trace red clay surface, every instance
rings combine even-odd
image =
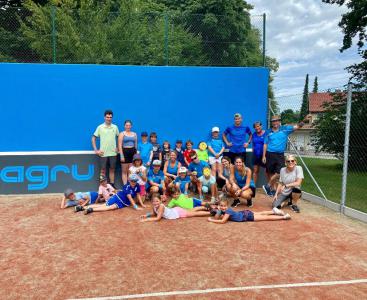
[[[0,279],[1,299],[60,299],[113,296],[160,292],[307,282],[367,279],[367,225],[347,218],[322,207],[305,202],[300,205],[302,212],[298,214],[292,213],[293,220],[288,221],[215,224],[207,222],[205,217],[171,221],[163,220],[157,223],[139,223],[140,212],[127,208],[116,211],[97,213],[85,216],[81,213],[74,213],[71,209],[59,210],[60,196],[37,196],[4,196],[0,197],[1,216]],[[306,287],[252,290],[240,292],[215,293],[147,298],[154,299],[282,299],[367,299],[367,283],[350,285],[318,287]],[[271,201],[259,193],[255,201],[254,211],[269,209]]]

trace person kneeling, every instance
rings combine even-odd
[[[137,183],[139,179],[135,174],[131,174],[128,179],[129,179],[128,183],[123,186],[122,190],[118,191],[116,194],[109,198],[105,204],[96,204],[90,205],[86,207],[78,206],[75,207],[75,212],[84,211],[84,214],[88,214],[96,211],[107,211],[111,210],[120,209],[131,205],[136,210],[140,210],[143,208],[139,208],[134,199],[136,197],[142,207],[145,207],[140,196],[139,191],[140,193],[140,188]]]
[[[263,221],[290,220],[291,216],[276,208],[273,208],[273,210],[269,211],[253,212],[249,210],[235,211],[231,208],[229,206],[228,200],[221,200],[219,204],[219,208],[214,217],[215,218],[209,217],[208,220],[210,222],[222,224],[226,223],[227,221],[242,222]]]

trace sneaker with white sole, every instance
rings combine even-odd
[[[294,204],[290,206],[292,207],[291,208],[294,212],[299,213],[300,213],[300,210],[298,206]]]
[[[248,207],[252,207],[253,206],[253,202],[252,199],[248,199],[250,200],[247,200],[247,205]]]
[[[291,217],[288,213],[284,215],[284,219],[287,220],[291,219]]]
[[[275,206],[272,210],[275,215],[284,216],[286,215],[284,212],[276,207]]]
[[[239,199],[234,199],[233,203],[232,203],[231,207],[235,207],[234,208],[238,206],[239,204],[240,206],[240,202],[241,203]]]
[[[267,184],[265,185],[262,186],[262,187],[266,195],[270,195],[271,191],[271,189],[269,185]]]
[[[89,214],[93,212],[93,208],[89,207],[88,209],[84,210],[84,214],[86,215]]]
[[[82,206],[78,205],[74,207],[74,212],[79,212],[84,210],[84,208]]]

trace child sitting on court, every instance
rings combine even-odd
[[[180,167],[179,170],[178,175],[174,181],[174,183],[175,187],[181,191],[182,194],[183,192],[186,196],[188,194],[188,190],[190,181],[190,177],[187,174],[187,169],[184,167]]]
[[[164,180],[165,178],[163,171],[160,170],[161,165],[161,161],[159,160],[154,160],[152,164],[152,169],[148,170],[147,181],[148,181],[147,186],[147,192],[149,192],[149,199],[154,193],[158,193],[162,195],[163,195],[163,200],[167,199],[166,198],[166,189]]]
[[[242,222],[263,221],[290,220],[291,216],[278,209],[275,207],[270,211],[253,212],[249,210],[238,211],[234,211],[229,205],[228,200],[221,200],[219,204],[219,208],[216,213],[214,218],[209,216],[208,221],[210,222],[222,224],[226,223],[227,221]]]
[[[199,143],[199,147],[196,151],[198,157],[200,161],[208,162],[209,160],[208,152],[207,148],[207,144],[205,142],[201,142]]]
[[[88,214],[97,211],[107,211],[111,210],[120,209],[131,205],[136,210],[140,210],[143,208],[139,208],[134,199],[136,197],[142,207],[146,207],[142,202],[139,192],[140,192],[140,188],[138,184],[138,178],[135,174],[131,174],[128,179],[128,183],[123,186],[121,190],[111,197],[109,199],[105,204],[93,204],[86,207],[80,206],[75,206],[75,212],[84,211],[84,214]]]
[[[147,182],[147,179],[146,168],[143,164],[143,163],[142,159],[140,155],[136,153],[133,157],[133,160],[132,164],[129,169],[129,175],[131,174],[135,174],[138,178],[139,179],[138,183],[140,188],[140,192],[139,193],[141,197],[143,202],[145,201],[145,194],[146,196],[145,186]]]
[[[172,208],[167,207],[162,203],[159,195],[154,195],[152,201],[153,213],[148,213],[145,215],[140,216],[141,221],[144,222],[160,221],[162,218],[167,219],[177,219],[181,218],[192,217],[209,216],[210,212],[204,207],[196,207],[191,210],[187,210],[180,207],[176,207]]]
[[[116,191],[114,187],[112,187],[112,185],[107,183],[107,178],[103,175],[101,175],[100,178],[100,183],[98,191],[98,200],[103,201],[108,201],[109,198],[115,194],[116,194]],[[97,203],[100,201],[96,201]],[[92,202],[91,204],[93,204]]]
[[[97,192],[74,192],[72,189],[68,188],[64,193],[64,195],[62,199],[60,208],[63,209],[70,207],[79,206],[83,206],[83,207],[89,204],[95,204],[99,197]]]
[[[211,175],[211,171],[209,167],[204,167],[203,170],[203,174],[202,176],[198,178],[201,184],[201,188],[203,193],[205,194],[210,192],[211,194],[211,202],[213,205],[216,201],[218,193],[217,185],[215,176]]]

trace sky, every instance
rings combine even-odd
[[[338,24],[346,8],[323,3],[319,0],[246,0],[254,6],[251,15],[266,13],[267,22],[266,27],[266,33],[267,55],[276,58],[280,66],[278,72],[274,74],[274,82],[273,86],[276,97],[282,97],[286,95],[302,94],[307,72],[310,77],[309,90],[312,90],[314,78],[318,76],[319,91],[341,87],[347,83],[349,76],[345,68],[350,65],[362,61],[356,52],[358,48],[354,47],[342,53],[338,52],[342,44],[343,35]]]

